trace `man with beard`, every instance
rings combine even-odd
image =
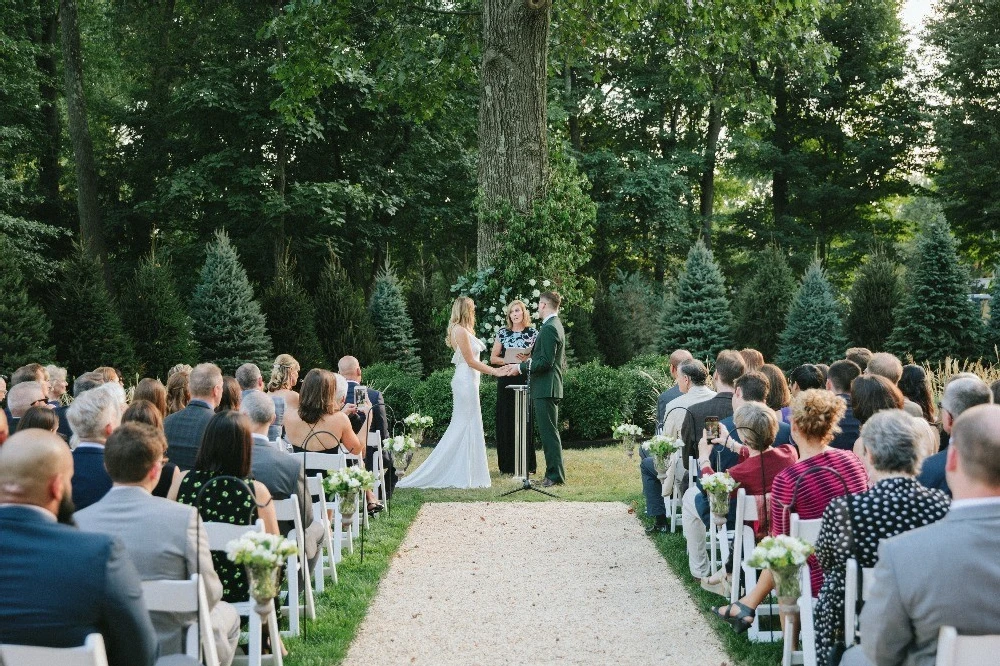
[[[159,644],[143,599],[140,578],[119,541],[105,535],[81,532],[74,528],[71,481],[74,461],[64,441],[55,434],[41,429],[29,429],[13,434],[0,449],[0,643],[61,647],[81,646],[90,633],[102,633],[111,666],[147,666],[155,663]]]

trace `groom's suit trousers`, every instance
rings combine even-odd
[[[542,445],[546,463],[545,477],[556,483],[565,483],[565,470],[563,464],[561,442],[558,424],[558,412],[559,398],[533,398],[536,428]]]

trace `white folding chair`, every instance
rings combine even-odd
[[[285,536],[295,540],[300,556],[289,556],[286,561],[287,604],[281,606],[279,610],[289,616],[289,635],[298,636],[300,632],[300,612],[304,611],[307,618],[312,620],[316,617],[310,572],[307,564],[304,532],[297,494],[292,494],[289,498],[281,500],[273,500],[277,520],[282,522],[293,521],[294,529]],[[299,604],[300,596],[299,589],[300,575],[305,599],[304,607]]]
[[[218,653],[211,621],[209,604],[203,581],[198,574],[194,574],[187,580],[156,580],[142,581],[143,595],[147,608],[151,612],[189,613],[193,615],[187,626],[185,636],[185,654],[209,666],[219,666]]]
[[[280,636],[274,602],[271,603],[271,609],[266,619],[273,649],[271,655],[262,655],[262,621],[259,614],[254,610],[255,602],[251,599],[244,601],[231,603],[239,615],[249,619],[249,639],[248,654],[244,661],[251,666],[261,666],[265,660],[276,666],[283,666],[283,660],[279,646]],[[238,525],[227,523],[205,522],[204,527],[210,551],[225,551],[227,543],[239,538],[248,531],[264,532],[263,520],[258,520],[254,526]],[[244,659],[238,655],[234,663],[243,663]]]
[[[313,498],[313,519],[321,524],[324,530],[324,538],[320,545],[321,550],[313,577],[316,593],[322,593],[325,588],[325,576],[330,575],[334,583],[339,583],[336,564],[340,557],[340,540],[341,536],[339,528],[336,532],[336,547],[334,543],[334,531],[330,517],[330,509],[326,501],[326,495],[323,488],[322,475],[318,473],[314,477],[307,477],[307,489]]]
[[[367,446],[376,448],[377,451],[373,459],[373,467],[372,471],[375,477],[375,491],[377,499],[385,506],[388,504],[387,485],[385,477],[387,472],[384,463],[383,451],[381,433],[377,432],[369,432],[367,439]]]
[[[783,627],[783,666],[817,666],[816,639],[813,617],[815,600],[812,595],[810,569],[807,564],[799,570],[800,596],[798,600],[800,629],[800,650],[793,650],[794,632],[792,626],[794,620],[788,618],[789,626]],[[816,545],[823,519],[802,520],[797,513],[791,513],[789,535],[801,539],[812,545]]]
[[[302,452],[290,454],[297,459],[300,468],[304,466],[306,470],[320,470],[325,474],[345,467],[348,458],[356,460],[357,456],[346,454],[331,454],[315,452],[302,453]],[[342,553],[346,546],[347,553],[353,553],[353,539],[354,533],[353,529],[344,531],[341,527],[341,516],[339,508],[339,502],[333,502],[334,517],[332,523],[334,530],[334,546],[336,550],[336,562],[340,562],[342,558]],[[357,522],[357,511],[353,519]]]
[[[353,538],[358,537],[360,532],[360,527],[362,520],[366,528],[369,526],[369,518],[367,508],[367,501],[363,501],[365,498],[365,493],[358,493],[358,500],[355,512],[353,516],[351,532],[352,539],[350,552],[353,553]],[[356,465],[361,466],[364,470],[364,462],[363,457],[348,453],[344,454],[345,462],[354,461]]]
[[[758,571],[747,563],[756,545],[754,523],[761,519],[758,511],[757,496],[747,495],[746,490],[740,487],[737,492],[737,505],[733,544],[733,575],[730,602],[734,604],[740,599],[741,579],[745,579],[745,587],[748,591],[756,586],[758,579]],[[757,607],[755,616],[747,632],[748,639],[753,642],[771,642],[783,639],[781,630],[766,631],[761,629],[761,620],[766,617],[773,617],[777,615],[777,608],[774,603],[764,602]]]
[[[7,644],[0,644],[0,661],[8,666],[108,666],[108,662],[103,637],[99,632],[87,635],[83,646],[70,648],[56,648]]]
[[[939,631],[936,661],[936,666],[992,666],[996,664],[1000,653],[1000,634],[986,635],[959,635],[955,627],[949,626],[942,626]]]
[[[845,623],[845,643],[848,648],[857,643],[858,634],[858,621],[859,617],[857,610],[858,577],[861,576],[861,601],[867,600],[873,582],[873,568],[859,568],[858,563],[854,558],[849,558],[846,563],[845,582],[845,599],[844,603]]]

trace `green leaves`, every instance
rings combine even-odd
[[[723,276],[711,253],[700,239],[690,249],[684,270],[678,278],[676,290],[668,300],[660,321],[660,340],[659,345],[661,353],[670,353],[677,349],[686,349],[697,359],[713,362],[718,353],[731,345],[731,333],[732,319]]]
[[[842,329],[841,316],[834,292],[826,278],[820,262],[816,260],[808,267],[788,312],[780,340],[780,348],[776,363],[786,371],[805,363],[821,363],[828,364],[841,357],[847,347]]]

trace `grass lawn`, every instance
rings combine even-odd
[[[347,555],[338,567],[339,585],[328,584],[325,593],[317,596],[317,621],[304,624],[307,636],[286,640],[290,655],[284,662],[290,666],[330,666],[343,660],[359,625],[363,622],[369,605],[377,591],[379,583],[422,504],[426,502],[529,501],[554,501],[540,494],[527,492],[500,499],[500,493],[518,486],[518,482],[493,472],[493,488],[480,490],[402,490],[395,494],[391,515],[383,515],[372,521],[366,534],[364,563],[356,543],[354,555]],[[640,517],[643,507],[637,461],[628,459],[619,447],[564,450],[564,461],[568,476],[568,484],[554,488],[561,499],[572,501],[622,501]],[[688,573],[686,548],[682,534],[657,534],[652,540],[689,591],[691,602],[708,612],[710,606],[723,603],[722,598],[703,591]],[[780,661],[780,644],[752,644],[742,636],[738,636],[722,621],[709,619],[709,623],[720,637],[734,664],[750,666],[772,666]],[[429,454],[430,449],[421,449],[416,454],[411,471]],[[496,469],[496,451],[488,448],[491,469]],[[669,622],[669,608],[664,606],[663,622]],[[539,465],[545,464],[539,451]]]

